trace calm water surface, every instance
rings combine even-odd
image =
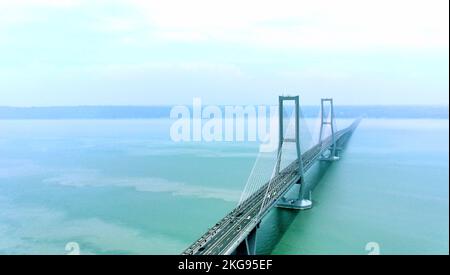
[[[0,253],[49,254],[64,254],[67,242],[77,242],[83,254],[178,254],[227,212],[236,205],[257,154],[257,145],[252,143],[173,143],[169,138],[170,121],[161,119],[144,120],[0,120]],[[365,246],[369,242],[378,242],[382,254],[412,253],[448,253],[449,219],[448,167],[449,137],[448,120],[368,120],[362,122],[349,143],[340,161],[331,165],[323,163],[316,165],[308,175],[308,183],[313,189],[314,209],[299,213],[276,209],[265,219],[259,237],[260,241],[259,253],[290,254],[366,254]]]

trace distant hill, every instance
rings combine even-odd
[[[158,118],[169,118],[170,112],[172,106],[88,106],[66,107],[0,107],[0,119],[135,119]],[[352,118],[362,116],[370,118],[432,118],[449,119],[449,106],[335,106],[336,117],[341,118]],[[319,107],[315,106],[303,106],[302,111],[305,117],[318,117]]]

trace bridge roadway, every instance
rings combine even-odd
[[[242,241],[245,241],[246,236],[259,224],[261,220],[271,209],[275,204],[300,178],[298,171],[298,159],[285,168],[271,180],[258,189],[257,191],[229,213],[212,228],[181,254],[186,255],[224,255],[231,254]],[[331,136],[302,154],[302,158],[304,167],[304,172],[308,171],[319,157],[333,145]],[[335,133],[336,144],[342,144],[352,133],[360,121],[358,120],[348,127]],[[269,184],[269,191],[267,189]]]

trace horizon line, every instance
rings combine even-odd
[[[162,107],[185,106],[192,106],[192,102],[191,104],[166,104],[144,105],[116,105],[112,104],[98,105],[94,104],[72,105],[50,105],[34,106],[32,105],[28,106],[0,105],[0,108],[20,108],[24,109],[29,108],[69,108],[102,107],[118,107],[141,108]],[[335,106],[346,107],[439,107],[443,108],[445,107],[449,108],[449,104],[334,104]],[[202,106],[210,106],[212,105],[219,106],[275,106],[278,104],[202,104]],[[300,105],[306,107],[316,107],[320,106],[320,103],[316,105],[310,104]]]

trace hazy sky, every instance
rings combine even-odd
[[[194,96],[201,96],[204,103],[221,104],[276,104],[278,94],[301,94],[302,104],[315,104],[321,97],[332,96],[338,104],[448,104],[449,32],[449,0],[379,0],[375,1],[345,0],[333,1],[313,0],[274,1],[254,0],[249,1],[237,0],[216,1],[208,0],[170,1],[126,0],[0,0],[0,106],[97,105],[142,105],[191,103]]]

